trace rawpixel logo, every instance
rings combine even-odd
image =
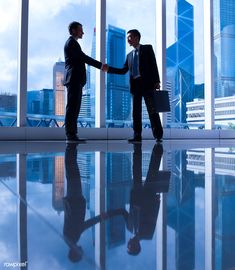
[[[25,262],[4,262],[3,265],[4,267],[9,268],[24,267],[28,266],[27,265],[27,261]]]

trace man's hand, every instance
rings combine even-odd
[[[108,72],[109,66],[106,64],[102,64],[101,70],[105,72]]]
[[[160,90],[160,83],[155,83],[154,88],[158,90]]]

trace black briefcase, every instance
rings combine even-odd
[[[154,98],[155,108],[156,112],[169,112],[170,110],[169,94],[168,91],[164,90],[158,90],[154,91]]]

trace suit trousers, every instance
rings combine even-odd
[[[77,121],[80,110],[82,97],[82,90],[83,86],[80,84],[69,84],[67,87],[67,103],[66,107],[65,124],[65,131],[67,136],[73,136],[77,134]]]
[[[161,139],[163,135],[163,129],[162,127],[160,118],[159,113],[156,112],[154,102],[154,95],[153,91],[150,91],[143,94],[143,93],[136,91],[135,92],[132,96],[133,98],[133,124],[134,136],[141,136],[142,130],[142,98],[144,98],[148,113],[151,125],[152,131],[154,138],[159,139]]]

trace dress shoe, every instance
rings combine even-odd
[[[156,142],[158,143],[162,143],[163,139],[162,141],[162,138],[156,138]]]
[[[85,139],[81,139],[79,138],[75,135],[73,136],[67,136],[66,142],[75,142],[80,143],[84,143],[87,141]]]
[[[142,138],[141,136],[135,136],[135,137],[128,139],[129,144],[130,143],[141,142]]]

